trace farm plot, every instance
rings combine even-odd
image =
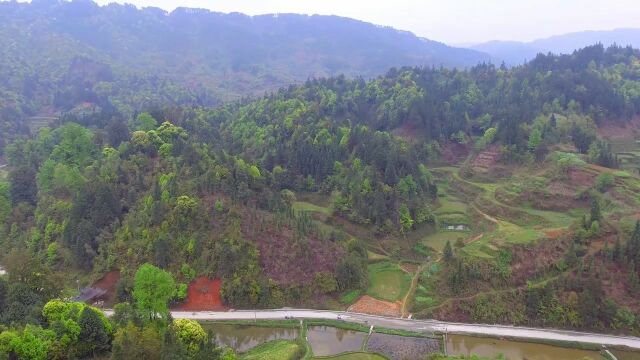
[[[370,336],[365,351],[378,353],[382,354],[390,359],[399,360],[407,359],[412,360],[420,360],[425,358],[427,354],[440,352],[440,343],[437,339],[429,338],[408,337],[375,333]]]
[[[352,312],[397,317],[401,316],[401,302],[394,302],[379,300],[367,295],[360,297],[360,298],[348,308],[348,311]]]
[[[375,263],[368,265],[369,279],[369,286],[367,293],[371,296],[382,300],[393,301],[400,300],[409,289],[411,281],[411,275],[402,270],[399,265],[386,261]]]

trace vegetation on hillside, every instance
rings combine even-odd
[[[510,69],[484,64],[465,70],[426,68],[392,69],[387,75],[368,81],[343,77],[310,80],[259,99],[238,101],[210,109],[190,106],[142,109],[137,116],[113,108],[118,115],[103,122],[100,113],[88,112],[66,118],[59,126],[41,129],[36,136],[17,139],[5,147],[9,176],[0,182],[0,247],[7,249],[1,261],[9,276],[0,282],[1,319],[17,337],[30,338],[28,323],[43,326],[40,338],[53,340],[41,308],[53,298],[76,296],[79,282],[87,285],[113,269],[121,273],[115,301],[137,305],[132,328],[126,321],[114,335],[114,344],[139,337],[152,344],[172,342],[139,326],[138,320],[171,329],[167,308],[184,300],[187,285],[197,274],[222,279],[221,296],[226,305],[238,308],[277,307],[286,305],[335,306],[340,296],[368,292],[381,298],[396,299],[412,293],[416,315],[477,321],[597,329],[634,333],[639,330],[637,297],[640,230],[633,216],[640,192],[637,170],[621,171],[611,145],[597,135],[598,126],[606,122],[629,123],[640,111],[640,53],[632,48],[595,46],[562,56],[541,55],[526,65]],[[396,263],[407,259],[425,266],[406,290],[410,276],[395,270]],[[441,238],[439,247],[421,239],[432,231],[461,231],[459,238]],[[403,279],[403,284],[388,294],[381,294],[380,275]],[[368,264],[369,249],[386,257],[385,263]],[[548,235],[560,227],[560,236]]]

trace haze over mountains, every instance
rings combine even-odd
[[[553,36],[548,38],[540,39],[529,42],[509,41],[492,41],[471,46],[469,48],[490,54],[496,61],[503,61],[510,65],[522,64],[527,60],[531,60],[539,53],[547,53],[549,52],[557,54],[569,53],[581,48],[598,43],[602,43],[605,47],[615,44],[623,46],[631,45],[636,48],[640,46],[640,29],[635,29],[628,28],[624,29],[616,29],[608,31],[585,31]]]
[[[311,77],[339,75],[372,77],[385,72],[390,68],[410,65],[457,66],[470,66],[489,59],[488,55],[474,50],[455,48],[405,32],[352,19],[330,16],[312,16],[289,14],[256,16],[252,17],[237,13],[225,14],[198,9],[179,8],[170,13],[156,8],[138,9],[134,6],[113,4],[101,7],[89,0],[62,1],[54,0],[35,0],[30,3],[0,2],[0,45],[3,63],[25,63],[33,72],[28,76],[30,91],[48,96],[64,87],[81,72],[93,72],[92,82],[112,82],[110,78],[134,74],[140,78],[155,78],[196,92],[195,101],[208,103],[250,95],[257,95],[289,84],[302,82]],[[21,95],[26,84],[16,79],[0,84],[7,90]],[[79,58],[91,59],[92,65],[78,63]],[[1,73],[3,80],[16,76]],[[102,69],[98,75],[93,70]]]

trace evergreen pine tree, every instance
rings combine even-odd
[[[626,254],[629,260],[638,260],[640,257],[640,221],[637,221],[634,231],[632,235],[627,244]]]
[[[578,261],[578,259],[575,248],[575,244],[574,246],[573,242],[567,253],[565,258],[566,264],[570,267],[572,267],[576,265]]]
[[[443,252],[444,257],[445,261],[449,262],[450,261],[452,260],[454,256],[452,247],[450,241],[447,241]]]
[[[590,220],[590,222],[597,221],[601,220],[601,211],[599,202],[597,199],[593,198],[591,201]],[[585,228],[588,229],[588,228],[589,227]],[[590,223],[589,226],[590,228]]]
[[[622,257],[622,247],[620,242],[620,238],[618,237],[616,240],[613,251],[613,260],[616,262],[620,262],[620,261]]]
[[[630,263],[629,268],[629,276],[628,281],[629,289],[632,294],[638,294],[640,291],[640,283],[636,269],[633,259]]]

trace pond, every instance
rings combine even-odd
[[[448,335],[446,343],[447,354],[452,355],[463,355],[468,356],[472,354],[489,357],[494,357],[500,354],[504,355],[506,359],[513,360],[581,360],[586,359],[601,360],[602,357],[598,351],[594,351],[564,348],[550,345],[486,338],[458,335]]]
[[[206,331],[210,330],[214,332],[214,339],[217,344],[225,345],[232,348],[236,351],[243,352],[263,343],[279,339],[292,340],[296,339],[299,335],[299,328],[287,328],[265,327],[246,325],[238,325],[206,322],[201,324]]]
[[[339,354],[344,352],[355,351],[360,351],[367,334],[367,333],[324,326],[310,326],[307,331],[307,338],[315,356],[326,356]]]

